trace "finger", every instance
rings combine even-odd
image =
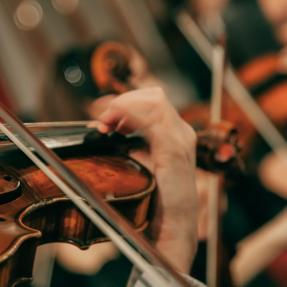
[[[109,95],[103,96],[99,98],[94,101],[89,105],[88,104],[87,111],[88,115],[93,119],[96,119],[102,113],[107,109],[110,103],[116,96],[111,94]]]
[[[89,128],[95,128],[101,133],[109,133],[112,129],[113,128],[100,121],[92,121],[87,124],[88,129]]]
[[[135,129],[131,127],[132,126],[127,124],[127,120],[124,116],[124,118],[122,118],[120,122],[117,125],[115,129],[118,132],[124,135],[127,135],[131,133],[135,132]]]
[[[110,107],[98,117],[98,121],[108,126],[116,128],[122,120],[123,120],[124,116],[123,112],[118,109],[114,109]]]
[[[93,121],[89,121],[87,125],[87,128],[97,128],[99,121],[95,120]]]

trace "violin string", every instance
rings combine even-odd
[[[2,106],[0,109],[0,117],[8,124],[10,128],[0,123],[0,129],[34,162],[71,200],[103,233],[109,237],[122,252],[142,271],[151,279],[151,286],[188,286],[185,280],[181,277],[164,261],[157,254],[142,237],[141,237],[132,229],[127,224],[123,218],[118,216],[111,208],[107,206],[99,196],[95,195],[93,196],[98,197],[96,202],[90,194],[82,190],[84,184],[77,181],[76,176],[61,163],[63,162],[57,162],[57,156],[50,151],[46,150],[45,146],[23,127],[18,123],[18,119],[13,116]],[[151,265],[146,258],[149,258],[149,261],[153,261],[154,265],[160,266],[161,270]],[[107,215],[104,211],[114,220],[114,223],[107,220]],[[38,155],[35,154],[30,150],[32,146]],[[66,179],[67,174],[69,176],[73,175],[74,177]],[[57,171],[56,174],[50,167]],[[77,195],[74,190],[82,196]],[[95,208],[99,214],[95,213]],[[141,243],[136,245],[136,241]],[[85,202],[81,197],[87,200]],[[89,187],[85,190],[89,191]],[[13,133],[10,129],[14,130]]]
[[[226,68],[224,83],[225,88],[229,94],[250,120],[259,133],[273,150],[277,154],[281,148],[287,148],[287,143],[283,137],[271,121],[261,109],[245,87],[243,85],[235,74],[231,66],[229,64]],[[210,69],[212,66],[212,61],[211,57],[212,53],[212,45],[207,38],[202,32],[189,14],[182,10],[176,15],[176,22],[177,26],[186,39],[197,52],[202,59]]]

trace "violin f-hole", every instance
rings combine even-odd
[[[0,205],[14,200],[20,196],[21,196],[21,182],[17,176],[13,172],[5,170],[0,170]]]

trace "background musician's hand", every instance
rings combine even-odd
[[[182,120],[176,111],[169,102],[160,88],[147,88],[126,93],[110,100],[109,104],[104,107],[103,111],[97,118],[96,126],[101,132],[106,133],[113,131],[117,131],[125,134],[138,131],[149,143],[149,151],[145,153],[136,153],[132,155],[150,169],[155,176],[159,190],[156,202],[154,219],[151,225],[151,236],[155,243],[157,248],[168,257],[179,271],[188,273],[196,248],[196,235],[197,207],[195,183],[195,157],[196,135],[192,128]]]
[[[259,4],[266,18],[274,25],[279,25],[286,21],[287,17],[287,13],[286,10],[287,6],[287,2],[284,0],[276,0],[278,1],[270,0],[258,0]]]
[[[238,245],[237,255],[231,263],[231,270],[236,286],[244,286],[261,271],[265,269],[277,257],[281,254],[286,251],[287,245],[287,209],[283,210],[271,220],[246,238],[243,239]],[[249,262],[253,262],[250,266]]]
[[[259,176],[263,184],[270,190],[276,193],[287,200],[287,181],[286,177],[287,159],[287,150],[282,150],[277,153],[271,153],[266,156],[261,162],[259,168]]]

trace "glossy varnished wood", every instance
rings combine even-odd
[[[28,281],[32,275],[33,259],[38,245],[49,242],[69,242],[83,248],[87,248],[93,243],[106,240],[102,233],[86,219],[81,212],[77,210],[55,185],[38,169],[29,165],[20,168],[17,172],[5,169],[0,170],[0,193],[7,193],[7,187],[14,191],[17,176],[20,182],[20,186],[10,201],[0,199],[0,287],[12,286],[18,282]],[[80,156],[63,160],[85,183],[92,187],[93,191],[98,193],[127,218],[136,229],[140,231],[147,227],[147,215],[151,192],[155,186],[153,179],[146,170],[134,161],[126,157],[104,156],[93,155],[88,157]],[[3,176],[11,181],[6,182]]]

